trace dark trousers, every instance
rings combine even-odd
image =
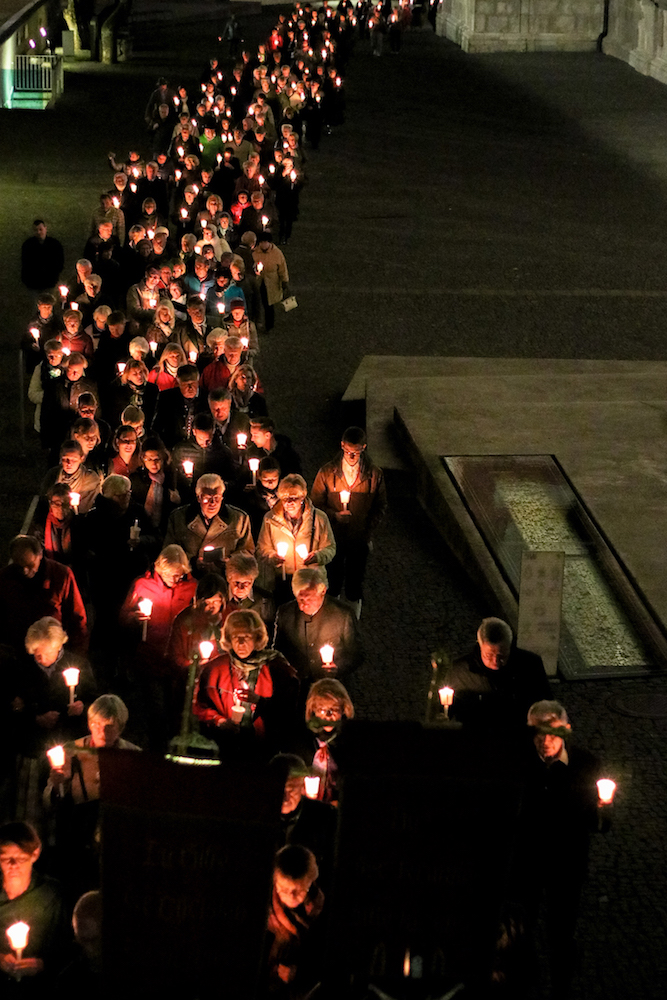
[[[349,541],[345,539],[336,538],[336,554],[327,568],[329,583],[329,593],[333,596],[339,596],[344,588],[346,598],[350,601],[355,601],[363,599],[363,584],[368,556],[368,542],[361,540]]]

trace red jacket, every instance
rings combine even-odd
[[[69,567],[44,556],[34,578],[26,578],[17,566],[11,564],[0,571],[0,625],[2,629],[3,641],[23,652],[26,633],[29,626],[44,616],[51,616],[61,623],[69,638],[69,648],[78,653],[86,652],[88,646],[87,619],[84,604],[72,571]]]
[[[136,625],[137,621],[133,613],[137,611],[139,601],[148,598],[153,602],[152,612],[147,625],[146,642],[140,642],[138,650],[139,659],[150,661],[153,667],[166,670],[166,657],[171,626],[177,615],[192,603],[196,590],[196,582],[189,573],[172,588],[166,586],[155,570],[151,570],[136,580],[130,589],[121,609],[120,616],[121,623],[125,625]]]
[[[193,706],[195,715],[203,722],[216,725],[231,718],[234,690],[241,687],[241,677],[235,674],[227,652],[208,663],[202,673],[195,701]],[[273,683],[268,664],[264,663],[260,669],[254,691],[261,698],[271,698],[273,694]],[[254,712],[253,726],[258,734],[264,734],[264,722],[256,708]]]

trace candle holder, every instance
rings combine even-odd
[[[62,673],[64,680],[69,689],[69,706],[73,705],[75,700],[75,693],[80,677],[80,670],[75,667],[71,667],[64,670]]]
[[[285,560],[290,545],[286,542],[278,542],[276,546],[276,550],[279,557],[283,560],[282,567],[282,580],[285,581],[286,579],[286,569],[284,560]]]
[[[139,611],[144,617],[142,624],[142,641],[147,641],[147,626],[152,613],[153,602],[149,598],[144,598],[138,602]]]

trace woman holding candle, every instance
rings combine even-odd
[[[316,681],[310,688],[306,702],[305,719],[309,734],[304,741],[304,747],[297,750],[307,763],[311,765],[313,774],[319,775],[320,779],[317,797],[320,801],[338,805],[338,791],[337,782],[339,766],[338,761],[345,721],[354,717],[354,708],[348,692],[342,683],[334,678],[327,678]]]
[[[41,854],[42,842],[33,826],[24,822],[9,822],[0,826],[0,870],[2,874],[2,888],[0,892],[0,981],[6,990],[10,982],[25,977],[39,977],[43,982],[42,989],[47,990],[47,977],[53,977],[66,960],[70,936],[66,911],[58,882],[35,871],[33,867]],[[27,939],[19,958],[10,943],[13,936],[6,933],[18,923],[24,923],[28,926]],[[35,990],[29,990],[26,996],[42,995],[35,980]]]
[[[108,394],[105,413],[113,426],[120,422],[120,415],[125,408],[130,405],[136,406],[143,411],[145,419],[145,425],[148,429],[152,424],[159,394],[157,386],[150,382],[148,369],[142,360],[129,359],[126,364],[125,369],[113,382]]]
[[[266,628],[258,614],[252,611],[235,611],[224,622],[221,642],[224,652],[209,663],[202,673],[193,711],[226,752],[248,753],[252,737],[264,737],[271,743],[279,743],[282,735],[290,730],[293,721],[298,686],[295,672],[281,654],[267,647],[268,639]],[[243,741],[240,745],[235,738],[240,736]]]
[[[28,533],[39,538],[42,543],[45,556],[72,567],[73,556],[71,531],[74,513],[70,499],[69,487],[63,483],[56,483],[47,492],[45,499],[40,499]]]
[[[122,425],[116,432],[112,440],[111,447],[112,456],[108,466],[108,474],[124,476],[128,478],[140,467],[141,455],[137,433],[135,429],[127,425]]]
[[[325,565],[330,562],[336,552],[336,545],[329,520],[325,513],[316,509],[308,498],[306,483],[302,476],[295,474],[285,476],[278,487],[279,502],[265,515],[259,535],[257,551],[262,585],[265,589],[273,591],[284,566],[289,582],[296,571],[308,565]],[[280,557],[277,548],[279,541],[288,545],[286,556]]]
[[[246,414],[250,419],[267,416],[268,410],[264,394],[257,391],[257,376],[253,367],[249,364],[240,364],[229,378],[228,387],[232,395],[232,406],[235,411]]]
[[[47,472],[41,483],[41,495],[46,495],[53,485],[59,483],[65,485],[69,493],[78,494],[78,500],[76,513],[85,514],[91,509],[101,488],[101,477],[100,473],[86,467],[84,463],[85,459],[84,450],[79,442],[73,439],[68,439],[60,446],[60,464]]]
[[[156,385],[159,392],[178,387],[177,373],[179,368],[187,363],[185,352],[179,344],[167,344],[159,360],[148,376],[148,381]]]
[[[24,728],[26,756],[40,756],[47,745],[61,744],[85,734],[84,706],[95,698],[96,686],[88,660],[65,649],[69,637],[55,617],[43,617],[30,626],[25,637],[25,649],[30,657],[16,685],[21,707],[21,718]],[[73,693],[63,673],[70,668],[78,669],[79,675]]]

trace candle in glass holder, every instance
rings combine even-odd
[[[196,363],[198,356],[198,352],[195,350],[191,350],[188,354],[189,360],[192,364]]]
[[[438,692],[439,698],[444,711],[444,715],[446,719],[449,719],[449,709],[453,703],[454,691],[450,686],[443,686]]]
[[[319,791],[320,781],[320,776],[306,776],[304,779],[305,796],[311,799],[317,799]]]
[[[142,625],[142,641],[147,641],[147,625],[152,613],[153,602],[149,598],[144,598],[138,602],[139,611],[144,618]]]
[[[76,686],[78,685],[80,676],[80,670],[74,666],[66,669],[62,672],[65,682],[69,689],[69,704],[74,705],[75,697]]]
[[[153,240],[155,235],[155,233],[153,229],[148,229],[147,232],[147,237],[149,240]]]
[[[75,514],[78,514],[78,509],[80,502],[81,497],[79,492],[74,491],[70,491],[69,496],[70,502]]]
[[[188,217],[188,213],[187,209],[183,208],[180,211],[180,213],[182,218],[185,219]]]
[[[182,158],[184,154],[184,148],[183,146],[179,146],[178,148],[177,146],[177,152],[180,158]]]
[[[66,299],[69,293],[69,289],[68,286],[64,285],[60,285],[59,287],[59,291],[61,298]]]
[[[215,649],[215,645],[212,641],[204,640],[199,643],[199,648],[200,656],[202,661],[207,661],[212,655]]]
[[[596,782],[600,804],[605,805],[611,804],[613,801],[616,789],[616,785],[614,781],[610,779],[601,779]]]
[[[269,167],[269,172],[272,174],[274,174],[276,169],[274,164],[270,164]]]
[[[126,367],[126,363],[124,362],[118,362],[117,365],[117,369],[119,374],[123,373]]]
[[[136,183],[131,183],[130,186],[132,193],[136,193],[137,191],[137,187]]]
[[[282,541],[277,543],[276,548],[277,553],[279,557],[283,560],[286,558],[289,547],[289,543]],[[284,561],[283,561],[282,568],[282,578],[284,582],[286,579],[286,574],[285,565]]]
[[[149,342],[149,348],[151,352],[151,353],[155,354],[156,353],[158,346],[158,344],[155,340]]]
[[[182,464],[184,473],[188,479],[192,478],[194,470],[194,461],[186,459],[181,462]]]
[[[347,510],[350,498],[350,491],[346,490],[340,490],[340,498],[343,510]]]
[[[247,350],[249,346],[249,338],[244,336],[244,337],[239,338],[241,339],[241,343],[244,350]]]
[[[308,548],[305,544],[301,543],[301,544],[297,545],[295,551],[304,562],[307,557],[309,552]]]
[[[225,306],[224,302],[219,302],[217,305],[217,309],[220,315],[224,314]]]
[[[51,767],[55,770],[61,770],[65,764],[65,751],[63,745],[58,745],[47,750],[47,755]]]
[[[248,458],[248,465],[252,474],[252,485],[255,486],[256,482],[257,472],[259,468],[260,460],[257,458]]]
[[[22,920],[7,927],[6,934],[12,948],[16,953],[17,960],[21,960],[23,951],[27,945],[30,930],[30,926]]]
[[[237,447],[241,450],[246,449],[247,437],[247,433],[240,432],[236,435]]]
[[[149,301],[149,307],[154,309],[157,305],[157,299],[153,296],[151,296],[148,301]],[[153,238],[151,237],[149,236],[149,238]]]
[[[331,668],[333,663],[335,648],[330,644],[325,644],[319,650],[322,662],[323,668]]]
[[[266,228],[269,222],[269,217],[265,215],[262,215],[261,220],[263,227]]]
[[[72,301],[71,303],[70,301],[70,308],[75,311],[79,311],[79,305],[76,301]]]
[[[33,328],[30,328],[30,333],[36,342],[39,341],[39,329],[35,327],[31,327]]]

